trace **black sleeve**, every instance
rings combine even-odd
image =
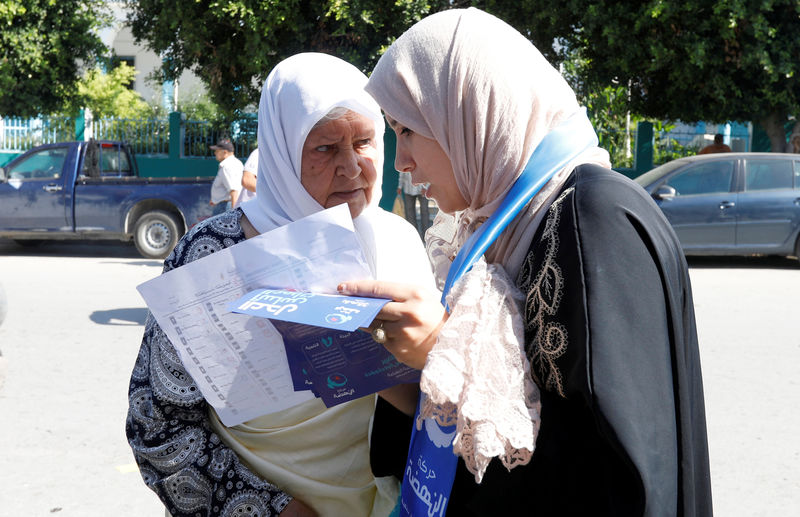
[[[413,417],[404,414],[382,398],[378,396],[373,422],[370,444],[370,463],[374,477],[395,476],[398,480],[402,480],[412,431]]]

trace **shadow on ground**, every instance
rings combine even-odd
[[[688,256],[687,261],[690,268],[706,268],[723,269],[727,268],[780,269],[791,269],[800,270],[800,259],[774,256]]]
[[[78,241],[69,240],[63,241],[55,240],[42,242],[35,245],[21,245],[10,239],[0,238],[0,256],[30,256],[97,257],[132,258],[142,258],[131,242],[125,242],[117,240],[100,240]]]
[[[138,325],[144,325],[148,311],[146,308],[120,308],[118,309],[94,311],[88,318],[95,323],[106,325],[121,325],[125,326]]]

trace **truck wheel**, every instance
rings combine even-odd
[[[137,250],[144,258],[162,259],[169,255],[181,236],[180,231],[181,225],[173,214],[159,210],[144,213],[137,221],[134,230],[134,242]]]

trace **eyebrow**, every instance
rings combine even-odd
[[[390,117],[391,116],[384,114],[385,118],[390,127],[392,127],[393,130],[397,124],[398,126],[398,122]]]

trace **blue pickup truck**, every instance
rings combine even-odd
[[[127,145],[121,142],[92,140],[88,142],[68,142],[35,147],[0,169],[0,237],[10,238],[23,245],[37,243],[47,239],[109,239],[132,240],[141,255],[148,258],[165,258],[187,229],[211,215],[211,208],[208,204],[212,177],[180,178],[147,178],[139,176],[135,158]]]

